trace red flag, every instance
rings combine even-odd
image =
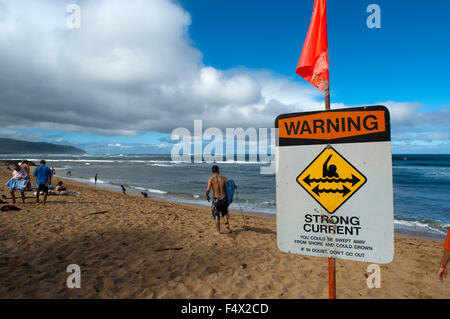
[[[320,90],[325,91],[329,90],[329,61],[328,52],[327,29],[326,0],[315,0],[314,5],[312,18],[299,61],[297,66],[296,73],[301,76],[315,86]]]

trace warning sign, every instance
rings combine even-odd
[[[279,249],[284,252],[300,254],[379,263],[390,263],[394,255],[394,234],[392,168],[389,113],[384,106],[372,106],[325,111],[284,114],[277,117],[275,124],[277,130],[276,147],[276,163],[277,239]]]
[[[297,182],[324,208],[330,213],[333,213],[359,189],[366,183],[366,177],[353,166],[335,150],[331,147],[326,147],[297,178]]]

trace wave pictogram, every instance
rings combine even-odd
[[[310,178],[310,175],[309,175],[303,179],[304,182],[310,186],[312,182],[319,183],[345,183],[347,182],[352,183],[352,187],[353,186],[359,182],[361,180],[359,178],[352,174],[351,178],[344,179],[340,178]]]
[[[320,193],[342,193],[343,195],[343,197],[349,193],[350,192],[350,188],[349,190],[344,184],[342,189],[320,189],[318,184],[312,191],[318,196],[320,197]]]

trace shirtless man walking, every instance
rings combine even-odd
[[[229,226],[228,215],[228,202],[225,187],[225,185],[228,181],[226,177],[220,175],[218,165],[213,165],[212,168],[212,175],[208,181],[208,185],[206,191],[206,198],[209,203],[211,199],[209,195],[211,187],[213,188],[213,192],[214,196],[212,202],[212,215],[215,220],[216,231],[215,234],[220,235],[220,213],[225,221],[226,228],[228,233],[232,232]]]

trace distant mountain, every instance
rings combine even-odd
[[[51,143],[41,142],[30,142],[11,139],[4,138],[0,138],[0,154],[83,154],[87,153],[83,150],[72,146],[53,144]]]

